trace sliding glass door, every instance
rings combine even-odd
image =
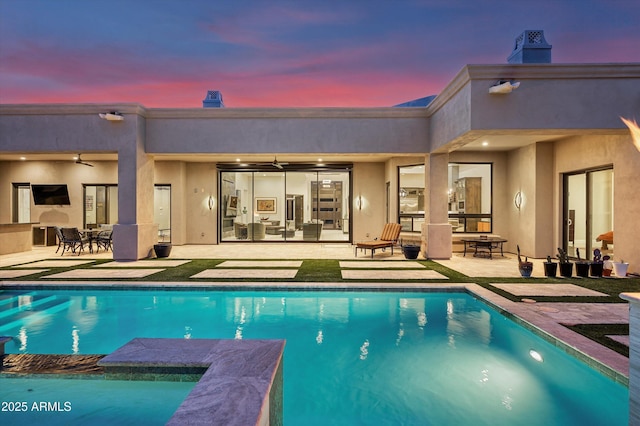
[[[563,232],[564,246],[571,257],[577,257],[579,253],[582,258],[591,258],[593,254],[593,249],[598,248],[606,255],[613,256],[613,168],[584,171],[564,175],[564,227]]]
[[[330,241],[349,241],[350,173],[341,171],[291,170],[275,170],[235,171],[220,171],[219,235],[222,242],[241,241],[264,242],[287,241],[309,242]]]

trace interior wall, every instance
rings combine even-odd
[[[186,234],[187,212],[186,201],[185,197],[187,193],[186,182],[186,163],[178,161],[155,161],[154,184],[171,185],[171,243],[177,245],[186,244]]]

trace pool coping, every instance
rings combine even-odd
[[[106,290],[127,290],[131,291],[155,289],[169,291],[215,290],[239,291],[252,290],[275,291],[344,291],[348,292],[369,291],[394,292],[464,292],[480,299],[499,312],[575,358],[620,384],[629,387],[629,358],[610,349],[570,329],[550,318],[542,315],[534,308],[535,304],[512,301],[486,288],[474,283],[443,283],[405,282],[395,283],[373,282],[238,282],[177,282],[123,281],[60,282],[54,281],[5,281],[0,282],[0,289],[63,290],[101,289]]]

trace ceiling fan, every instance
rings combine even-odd
[[[255,165],[262,166],[269,166],[269,165],[281,170],[283,169],[283,166],[290,164],[286,162],[278,162],[277,157],[274,157],[274,160],[270,163],[258,163]]]
[[[92,164],[85,162],[83,162],[81,158],[81,154],[78,154],[76,158],[76,159],[75,163],[87,166],[94,167]]]

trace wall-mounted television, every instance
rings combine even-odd
[[[35,205],[70,205],[70,200],[68,190],[66,184],[59,184],[55,185],[49,184],[33,184],[31,188]]]

